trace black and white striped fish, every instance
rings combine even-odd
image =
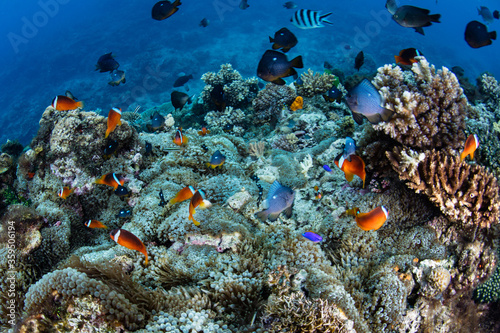
[[[297,10],[290,20],[292,24],[299,28],[304,29],[310,29],[315,28],[324,27],[323,23],[333,25],[333,23],[328,21],[326,18],[333,13],[330,12],[322,16],[321,11],[316,11],[305,9],[301,9]]]

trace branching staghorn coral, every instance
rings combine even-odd
[[[299,96],[308,97],[312,97],[318,94],[322,94],[328,91],[333,86],[336,76],[332,74],[324,73],[322,74],[318,73],[314,73],[312,69],[308,69],[308,71],[301,74],[300,79],[302,80],[302,84],[298,85],[296,89]]]
[[[373,82],[385,100],[385,107],[393,110],[397,113],[390,121],[377,124],[373,128],[384,132],[402,144],[412,148],[428,149],[445,147],[456,149],[464,143],[465,116],[469,106],[458,81],[455,75],[445,67],[436,71],[435,67],[430,65],[423,57],[419,62],[413,64],[412,71],[402,71],[399,66],[386,65],[378,69],[378,73]]]

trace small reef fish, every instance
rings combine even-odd
[[[364,117],[373,124],[376,124],[382,121],[387,121],[391,119],[394,113],[394,112],[381,106],[382,98],[373,84],[365,78],[355,87],[349,92],[346,98],[347,104],[352,112],[353,119],[359,124],[362,124]]]
[[[279,85],[284,85],[286,82],[281,78],[297,75],[295,68],[303,68],[302,56],[298,56],[290,61],[289,62],[285,54],[277,51],[271,50],[267,50],[264,54],[259,62],[257,70],[257,75],[262,79],[269,82],[272,82]]]
[[[151,143],[147,141],[145,141],[145,151],[144,156],[150,156],[148,155],[152,154],[153,147]]]
[[[132,210],[128,209],[122,209],[114,216],[117,218],[127,218],[131,216],[132,214]]]
[[[463,77],[465,75],[465,71],[462,67],[458,66],[453,66],[451,69],[454,74],[458,77]]]
[[[145,255],[145,266],[149,265],[148,264],[148,256],[146,248],[142,241],[136,236],[130,232],[126,230],[122,229],[115,229],[110,232],[110,236],[116,243],[129,249],[139,251]]]
[[[318,186],[314,186],[315,201],[316,200],[320,200],[322,198],[322,194],[321,191],[320,191]]]
[[[125,181],[123,175],[114,173],[107,173],[100,178],[95,181],[96,184],[100,184],[105,185],[112,187],[113,187],[115,191],[120,185],[124,185]]]
[[[107,119],[107,129],[105,134],[105,138],[107,138],[111,132],[115,131],[116,126],[121,125],[121,109],[119,108],[113,108],[109,111]]]
[[[365,180],[366,176],[365,165],[364,161],[359,156],[355,155],[350,155],[351,160],[344,159],[342,152],[335,158],[334,163],[343,171],[345,175],[345,179],[349,182],[353,181],[353,176],[355,175],[361,178],[363,182],[363,189],[365,186]]]
[[[414,58],[418,56],[423,56],[423,53],[418,50],[414,48],[408,48],[400,51],[399,54],[394,56],[395,60],[396,63],[404,65],[411,65],[415,63],[419,61]]]
[[[322,15],[320,11],[316,11],[305,9],[301,9],[296,11],[290,20],[297,28],[304,29],[308,29],[324,27],[323,23],[324,24],[333,25],[333,23],[325,19],[333,13],[330,12]]]
[[[57,95],[52,101],[51,106],[55,109],[59,111],[63,111],[74,110],[79,108],[83,108],[83,102],[79,101],[78,102],[66,96],[61,95]]]
[[[87,220],[89,221],[85,222],[85,226],[89,228],[109,228],[106,226],[101,222],[97,220]]]
[[[465,144],[464,149],[460,156],[461,161],[462,161],[468,156],[470,156],[471,160],[474,159],[474,153],[479,146],[479,140],[477,135],[476,134],[472,134],[468,136],[468,137]]]
[[[116,151],[118,146],[118,142],[116,140],[108,139],[104,148],[103,155],[105,159],[109,159]]]
[[[359,71],[362,66],[364,63],[364,55],[363,51],[360,51],[355,58],[355,61],[354,68]]]
[[[228,124],[230,123],[226,124],[223,128],[223,131],[226,133],[231,133],[233,131],[234,127],[234,125],[232,124]]]
[[[478,9],[477,7],[478,15],[480,15],[487,24],[489,24],[493,23],[493,16],[491,12],[488,8],[484,6],[480,6]]]
[[[326,171],[331,173],[332,171],[332,170],[328,165],[324,165],[323,167],[325,171]]]
[[[191,198],[190,204],[189,207],[189,215],[188,219],[194,221],[192,222],[196,225],[194,226],[199,226],[200,224],[201,223],[194,219],[193,215],[196,213],[195,208],[200,207],[201,209],[205,209],[210,207],[211,206],[211,202],[205,199],[207,197],[206,196],[203,190],[197,190]]]
[[[303,108],[303,100],[302,96],[297,96],[293,102],[292,103],[290,107],[291,112],[292,111],[296,111],[299,110]]]
[[[356,214],[355,220],[357,224],[361,229],[365,231],[374,230],[378,230],[384,224],[388,217],[388,212],[387,207],[381,206],[374,209],[367,213],[359,213],[359,210]]]
[[[274,38],[270,37],[269,36],[269,41],[274,44],[272,45],[272,49],[275,50],[280,49],[285,53],[287,52],[298,43],[298,41],[296,37],[290,30],[285,27],[279,30],[274,34]]]
[[[313,242],[318,243],[316,242],[320,242],[324,239],[321,236],[311,231],[308,231],[304,233],[303,232],[302,236],[308,239]]]
[[[152,18],[159,21],[163,20],[169,17],[179,10],[177,7],[181,5],[181,4],[180,0],[176,0],[172,3],[168,1],[160,1],[155,4],[152,9]]]
[[[347,209],[345,213],[347,215],[355,216],[360,213],[360,209],[358,207],[354,207],[350,209]]]
[[[500,12],[498,10],[494,10],[493,15],[494,18],[496,19],[500,19]]]
[[[342,99],[343,95],[343,94],[337,87],[333,86],[332,86],[332,88],[328,90],[325,94],[322,95],[323,97],[326,102],[334,102],[340,103]]]
[[[191,79],[193,79],[193,75],[192,74],[190,75],[185,75],[179,76],[176,80],[173,85],[173,87],[179,87],[183,86]]]
[[[176,203],[191,199],[195,193],[196,191],[194,187],[190,186],[186,186],[177,193],[176,196],[169,201],[170,205],[174,205]]]
[[[207,167],[214,169],[218,167],[218,168],[222,168],[222,166],[224,163],[226,159],[226,156],[222,154],[219,150],[216,150],[212,155],[210,160],[211,161],[206,163]]]
[[[69,98],[70,98],[75,101],[79,100],[77,99],[79,98],[77,98],[73,95],[71,91],[67,90],[66,89],[65,96]]]
[[[204,136],[210,133],[210,129],[209,131],[206,127],[202,127],[202,128],[199,132],[198,130],[198,134],[201,136]]]
[[[222,112],[225,110],[226,104],[224,89],[223,85],[221,84],[216,84],[213,88],[210,93],[210,100],[215,104],[216,110]]]
[[[467,24],[464,37],[468,45],[473,48],[479,48],[490,45],[492,44],[492,40],[496,40],[497,35],[496,31],[487,32],[487,27],[483,24],[477,21],[472,21]]]
[[[283,7],[287,8],[288,9],[293,9],[297,8],[297,4],[291,1],[287,1],[289,2],[285,2],[283,5]]]
[[[162,207],[163,207],[168,203],[165,200],[164,195],[161,189],[159,192],[159,195],[160,201],[158,205]]]
[[[190,96],[185,93],[177,91],[172,91],[171,96],[171,102],[175,109],[175,110],[179,109],[182,110],[186,103],[187,104],[191,104],[192,102]]]
[[[349,161],[351,161],[351,155],[353,155],[355,154],[356,146],[355,140],[350,137],[347,136],[346,139],[344,148],[343,153],[343,158]]]
[[[249,7],[248,2],[247,0],[241,0],[239,6],[240,9],[244,10],[248,8]]]
[[[256,213],[256,217],[260,219],[263,222],[267,220],[268,218],[272,221],[276,221],[281,212],[284,212],[286,217],[290,218],[292,214],[292,208],[294,200],[294,191],[290,188],[282,185],[277,181],[275,180],[270,188],[267,196],[263,203],[264,210]]]
[[[118,62],[114,59],[114,57],[111,52],[101,56],[98,60],[97,64],[95,66],[95,70],[99,70],[101,73],[106,72],[111,72],[116,69],[120,66]]]
[[[122,185],[119,185],[114,191],[114,192],[123,202],[124,198],[131,196],[130,195],[130,193],[126,187]]]
[[[430,15],[430,10],[418,7],[408,5],[404,5],[396,9],[392,17],[395,22],[404,27],[413,28],[418,33],[424,35],[423,27],[426,27],[432,25],[432,23],[440,23],[439,18],[440,20],[441,14],[434,14]]]
[[[107,83],[112,86],[117,86],[121,83],[125,84],[126,82],[126,76],[124,71],[115,69],[117,70],[113,70],[110,75],[110,81]]]
[[[71,188],[64,186],[66,187],[62,187],[57,193],[60,198],[65,199],[74,192],[74,189],[69,189]]]
[[[207,18],[204,18],[200,21],[199,26],[203,27],[207,27],[208,26],[210,22]]]
[[[188,138],[183,135],[182,131],[182,127],[179,127],[176,132],[175,136],[172,141],[177,145],[179,146],[184,145],[188,143]]]
[[[157,111],[155,111],[153,115],[149,118],[151,119],[151,124],[149,124],[148,129],[152,131],[156,131],[157,130],[163,126],[165,122],[165,117],[164,117]]]

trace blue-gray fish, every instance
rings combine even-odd
[[[491,12],[488,7],[483,6],[479,6],[481,7],[477,9],[478,13],[478,15],[480,15],[487,24],[489,24],[493,22],[493,16]]]
[[[344,159],[349,161],[350,163],[351,159],[351,155],[354,155],[355,153],[356,147],[355,140],[350,137],[346,137],[345,146],[344,145],[343,155]]]
[[[301,29],[310,29],[315,28],[324,27],[323,23],[333,25],[333,23],[328,21],[326,18],[333,13],[330,12],[323,15],[322,16],[321,11],[316,11],[305,9],[297,10],[290,20],[292,24]]]
[[[364,116],[373,124],[376,124],[382,121],[386,121],[390,120],[394,113],[394,112],[381,106],[382,98],[373,84],[368,79],[363,79],[360,83],[349,92],[346,98],[346,101],[352,113],[353,118],[358,124],[362,124]]]
[[[158,111],[155,111],[153,115],[151,117],[151,123],[149,127],[150,130],[155,131],[164,125],[165,119]]]
[[[291,188],[281,185],[278,181],[274,181],[269,190],[266,200],[264,200],[263,205],[265,209],[255,214],[263,222],[269,218],[271,221],[275,221],[283,210],[287,218],[291,217],[292,211],[292,207],[294,199],[294,192]]]

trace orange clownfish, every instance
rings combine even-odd
[[[148,266],[148,256],[146,248],[142,241],[136,236],[130,232],[126,230],[122,229],[115,229],[110,232],[110,236],[116,243],[125,247],[129,249],[139,251],[145,255],[145,265]]]
[[[74,192],[74,189],[70,189],[69,187],[62,187],[58,192],[58,196],[62,198],[63,199],[65,199]]]
[[[211,131],[206,128],[207,127],[202,127],[202,130],[200,131],[198,131],[198,133],[200,136],[204,136],[210,133]]]
[[[290,107],[291,111],[296,111],[303,108],[303,98],[301,96],[297,96],[293,102]]]
[[[366,174],[364,161],[359,156],[355,155],[350,155],[351,161],[343,158],[343,152],[337,156],[334,162],[345,174],[345,177],[348,182],[351,182],[353,179],[353,175],[356,175],[362,179],[363,183],[363,189],[365,186],[365,180]]]
[[[355,219],[357,224],[361,229],[366,231],[371,230],[377,230],[384,224],[388,217],[388,211],[386,207],[381,206],[374,209],[367,213],[361,213],[357,212]]]
[[[179,127],[176,132],[173,142],[174,143],[179,146],[187,144],[188,140],[188,138],[183,135],[182,131],[182,127]]]
[[[414,58],[418,56],[423,56],[423,53],[422,53],[418,50],[414,48],[406,48],[408,49],[404,49],[399,52],[399,55],[394,56],[395,58],[396,63],[398,63],[404,65],[411,65],[419,61]]]
[[[462,162],[469,154],[471,159],[475,158],[474,157],[474,153],[479,146],[479,142],[478,137],[476,134],[472,134],[470,135],[469,135],[466,141],[464,149],[460,156]]]
[[[125,182],[125,178],[120,174],[112,173],[107,173],[100,178],[95,181],[96,184],[101,184],[106,185],[112,187],[116,190],[120,184],[121,185],[123,186]]]
[[[196,191],[192,186],[186,186],[177,193],[175,197],[170,200],[170,205],[187,200],[192,198]]]
[[[322,198],[322,194],[320,190],[319,192],[319,188],[318,186],[314,186],[315,196],[315,200],[319,200]]]
[[[107,129],[105,134],[105,138],[107,138],[108,137],[110,133],[114,131],[117,125],[121,125],[121,109],[119,108],[113,108],[109,111],[107,121]]]
[[[79,108],[83,108],[83,102],[79,101],[78,102],[66,96],[61,95],[57,95],[53,100],[51,104],[53,108],[57,110],[62,111],[74,110]]]
[[[199,207],[203,209],[208,208],[211,206],[211,202],[205,199],[205,194],[202,190],[198,190],[193,196],[191,199],[189,207],[189,215],[188,219],[193,221],[194,225],[199,227],[200,223],[196,220],[195,220],[193,216],[196,213],[195,208],[199,206]]]
[[[97,220],[90,220],[86,222],[85,221],[85,226],[89,228],[108,228],[103,223]]]

